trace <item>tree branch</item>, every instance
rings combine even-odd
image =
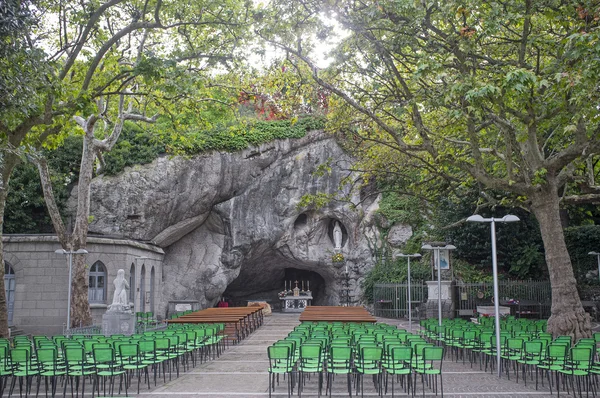
[[[69,248],[68,239],[65,227],[58,208],[53,191],[50,175],[46,159],[36,153],[27,156],[30,161],[37,167],[48,212],[60,243],[63,248]]]

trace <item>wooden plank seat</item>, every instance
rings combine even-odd
[[[200,316],[198,317],[187,317],[184,319],[183,317],[171,320],[169,320],[169,323],[177,323],[194,324],[205,323],[209,324],[220,323],[225,324],[225,328],[233,331],[227,339],[234,343],[238,342],[247,336],[248,328],[246,324],[246,316]],[[227,334],[224,331],[223,334]]]
[[[261,325],[263,321],[262,312],[262,306],[255,306],[253,307],[238,307],[216,308],[211,308],[194,312],[168,321],[170,323],[221,323],[225,324],[225,330],[223,334],[228,335],[227,340],[236,343],[238,342]]]
[[[350,307],[328,306],[308,306],[300,316],[300,321],[303,322],[314,321],[337,322],[360,322],[375,323],[377,320],[362,307]]]

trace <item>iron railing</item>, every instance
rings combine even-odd
[[[551,301],[551,289],[549,281],[529,280],[506,280],[499,282],[500,305],[510,306],[513,314],[517,316],[528,316],[538,318],[546,318],[550,317]],[[374,311],[376,316],[391,318],[408,318],[407,291],[407,283],[382,283],[375,284],[373,293],[374,301]],[[493,283],[470,283],[456,282],[452,290],[455,312],[455,316],[476,316],[478,306],[492,306]],[[414,320],[424,317],[425,307],[428,297],[427,286],[424,282],[420,281],[411,283],[411,297]]]
[[[550,316],[551,300],[551,287],[549,281],[527,280],[504,280],[498,282],[498,286],[500,301],[500,305],[506,305],[511,307],[511,312],[517,315],[530,315],[535,317],[546,318]],[[492,299],[493,295],[493,283],[467,283],[457,282],[454,287],[454,294],[456,313],[457,316],[473,316],[477,311],[477,306],[493,305]]]
[[[397,283],[381,283],[375,284],[373,292],[375,316],[390,318],[408,318],[408,285],[405,283],[395,284]],[[411,284],[411,299],[412,315],[413,319],[421,319],[424,315],[424,304],[427,300],[428,296],[427,285],[422,281],[413,281]]]
[[[95,335],[102,335],[102,325],[97,325],[85,326],[66,329],[66,323],[63,326],[63,335],[67,336],[78,335],[92,336]],[[151,331],[157,331],[164,330],[168,328],[168,323],[165,321],[154,321],[147,323],[140,323],[138,322],[135,326],[135,333],[138,334]]]

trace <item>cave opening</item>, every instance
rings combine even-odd
[[[326,280],[318,273],[313,271],[290,267],[274,270],[262,280],[270,280],[269,284],[257,283],[253,286],[248,285],[252,283],[250,279],[241,275],[228,286],[223,294],[223,298],[228,302],[230,306],[246,306],[248,301],[259,300],[268,302],[274,311],[281,311],[281,301],[277,295],[285,289],[291,290],[297,285],[300,290],[310,290],[313,298],[312,305],[331,305]]]

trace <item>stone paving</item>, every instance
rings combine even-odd
[[[299,323],[297,314],[274,314],[265,318],[264,325],[238,345],[230,347],[218,358],[181,373],[180,377],[148,391],[142,390],[138,397],[147,398],[164,398],[181,397],[190,398],[268,397],[268,366],[267,347],[277,340],[283,338]],[[551,396],[547,384],[535,390],[535,382],[528,381],[526,387],[521,378],[516,384],[514,374],[509,381],[504,374],[500,379],[494,374],[480,370],[478,364],[470,366],[468,360],[464,365],[462,361],[454,362],[448,356],[444,361],[444,396],[453,397],[465,397],[504,398],[514,397],[527,398],[556,397],[556,392]],[[337,397],[349,396],[346,389],[346,379],[342,377],[334,381],[332,396]],[[301,397],[311,398],[317,397],[317,380],[313,377],[307,383]],[[426,386],[424,392],[420,379],[417,383],[416,396],[432,397],[436,395]],[[366,378],[364,396],[370,397],[377,396],[372,382]],[[287,396],[286,383],[282,380],[280,385],[276,387],[273,397]],[[408,328],[408,323],[404,321],[382,319],[382,321]],[[407,396],[404,391],[397,389],[394,396]],[[386,394],[391,397],[391,390]],[[296,388],[293,396],[297,396]],[[418,330],[418,325],[413,327]]]

